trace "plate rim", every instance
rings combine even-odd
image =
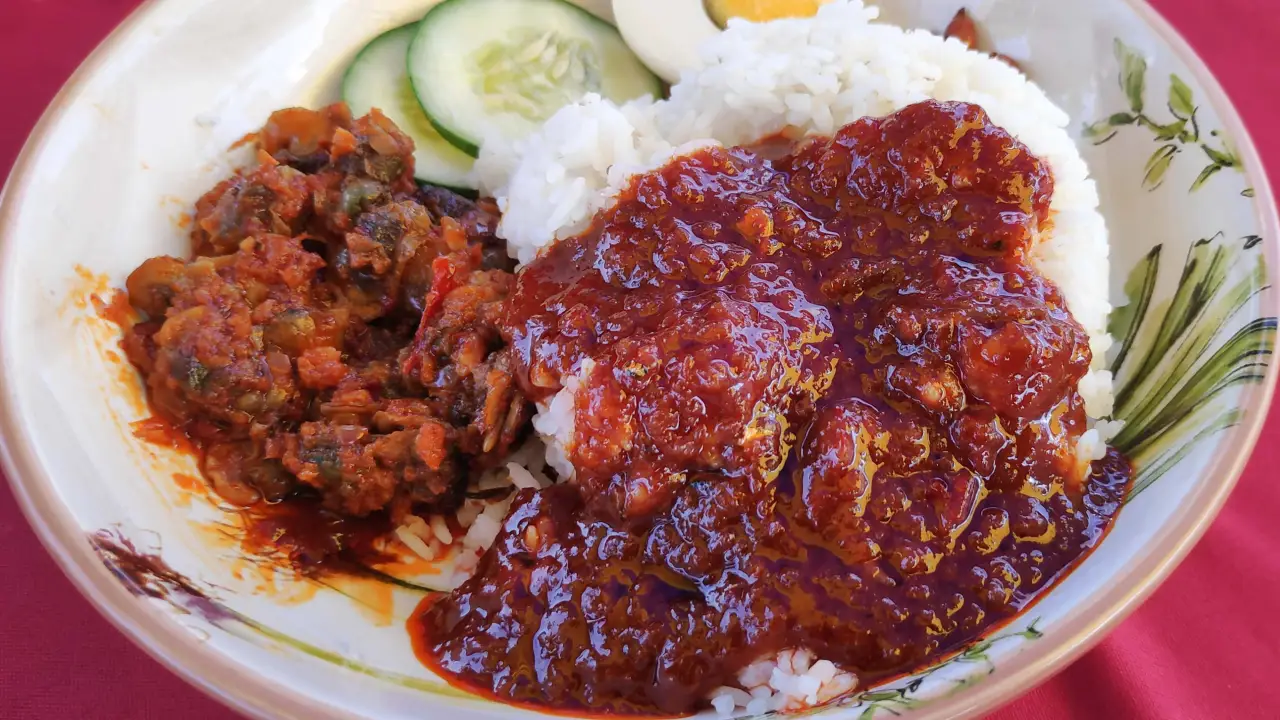
[[[0,463],[23,515],[60,570],[99,613],[153,659],[213,699],[245,715],[257,718],[336,718],[358,720],[361,716],[323,703],[288,686],[271,684],[229,655],[210,647],[149,603],[141,602],[108,570],[90,546],[83,531],[57,493],[51,476],[40,462],[17,409],[9,368],[10,349],[0,346]],[[929,703],[914,716],[921,719],[973,717],[1031,691],[1095,645],[1157,589],[1200,540],[1235,487],[1255,447],[1268,416],[1280,374],[1280,363],[1270,363],[1263,383],[1245,394],[1249,404],[1260,410],[1236,430],[1205,471],[1228,479],[1216,486],[1206,486],[1185,499],[1150,544],[1172,543],[1172,550],[1159,557],[1147,556],[1125,573],[1130,583],[1118,583],[1093,601],[1096,612],[1061,629],[1057,646],[970,689],[962,708]],[[10,265],[18,240],[12,231],[28,190],[35,161],[44,153],[52,132],[118,46],[140,35],[161,9],[183,0],[145,0],[104,38],[70,76],[40,116],[15,161],[0,196],[0,276]],[[1206,93],[1237,146],[1258,199],[1252,205],[1270,257],[1280,259],[1280,218],[1265,166],[1236,107],[1201,57],[1169,22],[1145,0],[1123,0],[1185,65]],[[1263,294],[1264,309],[1280,315],[1280,294],[1274,287]],[[12,318],[0,308],[0,337]],[[1181,537],[1172,537],[1171,528],[1190,523]]]

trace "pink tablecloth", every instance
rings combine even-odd
[[[1001,720],[1048,720],[1054,718],[1280,718],[1280,502],[1280,411],[1277,407],[1242,482],[1210,532],[1165,585],[1103,643],[1058,676],[995,714]],[[0,489],[0,718],[228,718],[231,713],[179,680],[120,635],[83,600],[45,554],[7,492]],[[0,0],[0,176],[6,174],[26,135],[59,86],[104,35],[136,5],[139,0]],[[1280,4],[1275,0],[1154,0],[1156,4],[1206,58],[1240,108],[1276,180],[1280,180],[1280,138],[1273,119],[1280,110],[1280,63],[1274,59],[1280,36]]]

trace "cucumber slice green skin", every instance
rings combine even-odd
[[[408,78],[405,60],[409,46],[416,32],[418,23],[414,22],[383,33],[368,43],[358,54],[348,67],[342,81],[342,97],[356,116],[362,115],[377,107],[415,141],[415,177],[418,181],[447,188],[459,193],[475,195],[475,183],[471,176],[472,158],[456,149],[449,141],[438,135],[418,104]]]
[[[592,60],[600,64],[598,93],[619,103],[644,94],[662,96],[664,85],[631,52],[614,26],[567,0],[445,0],[431,8],[421,22],[408,52],[409,78],[426,115],[439,134],[459,149],[475,157],[487,132],[502,132],[510,137],[534,129],[543,117],[519,116],[511,112],[489,112],[468,80],[474,75],[476,55],[522,31],[526,33],[560,32],[568,41],[588,45],[593,52]],[[545,115],[578,98],[566,97],[564,101],[546,109]]]

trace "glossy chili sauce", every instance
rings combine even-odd
[[[834,137],[701,150],[637,178],[585,234],[563,241],[520,273],[506,319],[525,393],[544,402],[568,386],[574,400],[573,482],[521,494],[476,575],[451,595],[424,604],[410,626],[423,659],[460,685],[511,701],[564,709],[643,714],[692,712],[747,664],[785,649],[803,647],[857,675],[862,687],[938,659],[1015,614],[1100,539],[1120,506],[1130,470],[1116,453],[1091,467],[1074,452],[1087,420],[1076,386],[1092,361],[1085,332],[1067,311],[1060,292],[1030,265],[1027,254],[1050,224],[1051,170],[973,105],[928,103],[844,127]]]

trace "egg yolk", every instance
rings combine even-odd
[[[723,27],[730,18],[741,18],[755,22],[759,22],[788,17],[803,17],[815,15],[817,10],[827,0],[706,0],[706,6],[709,14],[716,23]]]

